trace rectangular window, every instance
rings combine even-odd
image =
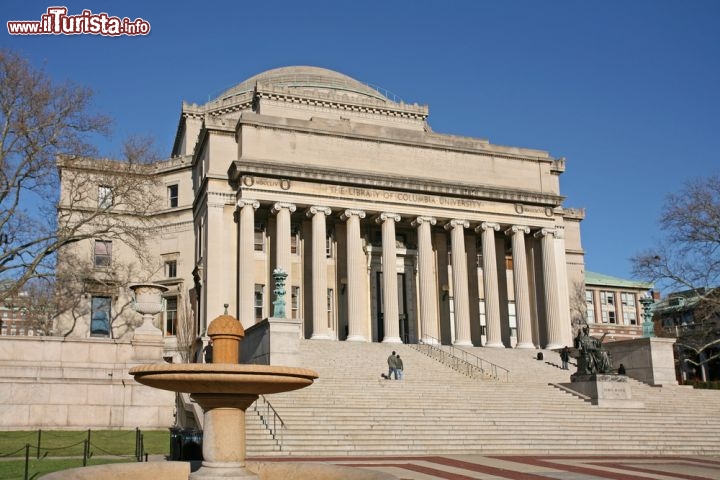
[[[178,184],[174,184],[167,187],[168,202],[168,207],[173,208],[178,207]]]
[[[601,291],[601,303],[604,305],[614,305],[614,293],[609,291]]]
[[[291,319],[299,319],[300,303],[300,287],[296,286],[291,287]]]
[[[90,335],[94,337],[109,337],[111,332],[110,328],[111,310],[111,297],[103,296],[93,296],[91,299],[91,314]]]
[[[601,313],[602,319],[602,323],[608,323],[608,312],[605,310],[604,309]]]
[[[332,329],[333,322],[334,318],[334,293],[333,289],[327,289],[327,325],[328,329]]]
[[[255,313],[255,317],[256,321],[261,321],[264,317],[264,284],[255,284],[254,303]]]
[[[332,256],[332,252],[333,240],[332,235],[328,235],[327,237],[326,235],[326,258],[331,258]]]
[[[623,312],[625,318],[630,325],[637,325],[637,316],[635,311],[633,310],[627,310]]]
[[[586,319],[587,323],[593,323],[595,322],[594,309],[590,308],[588,308],[587,311]]]
[[[103,185],[99,185],[98,188],[98,208],[104,209],[108,208],[112,206],[114,201],[112,187]]]
[[[506,256],[505,260],[506,270],[512,270],[513,268],[513,260],[511,256]]]
[[[94,249],[94,264],[96,268],[109,267],[111,266],[112,254],[112,241],[95,240]]]
[[[516,311],[516,307],[515,302],[508,302],[508,313],[509,317],[510,335],[512,337],[517,337],[517,326]]]
[[[178,304],[177,300],[177,296],[166,297],[166,308],[165,315],[166,335],[173,336],[177,334],[177,308]]]
[[[170,261],[166,261],[165,264],[165,274],[166,278],[173,278],[177,277],[177,262],[176,260],[172,260]]]
[[[624,306],[633,307],[635,306],[635,294],[626,292],[622,292],[624,293],[621,293],[621,302]]]
[[[479,299],[479,321],[480,325],[481,335],[486,335],[486,320],[485,303],[483,299]]]
[[[254,250],[260,252],[264,251],[264,228],[260,225],[256,224],[254,230]]]
[[[293,233],[290,238],[291,242],[291,254],[297,254],[298,252],[298,235],[297,233]]]
[[[615,311],[608,311],[608,315],[609,323],[616,323],[616,320]]]

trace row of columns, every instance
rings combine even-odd
[[[366,215],[365,210],[345,209],[340,218],[346,222],[348,320],[348,341],[366,341],[363,296],[365,280],[364,255],[359,223]],[[438,317],[437,290],[430,228],[438,222],[434,217],[418,216],[411,223],[418,233],[418,269],[421,339],[429,343],[440,337]],[[331,209],[324,206],[311,206],[305,214],[312,219],[312,311],[313,339],[329,339],[326,314],[327,271],[326,266],[326,217],[331,214]],[[464,233],[470,222],[462,219],[452,219],[443,227],[450,232],[451,242],[455,316],[456,345],[471,346],[468,280]],[[484,221],[475,230],[482,238],[483,278],[485,289],[486,347],[505,348],[502,340],[497,265],[495,259],[495,232],[500,230],[500,224]],[[260,206],[257,200],[239,199],[237,203],[239,214],[238,264],[239,272],[238,290],[239,314],[241,319],[254,319],[254,294],[253,261],[254,211]],[[525,235],[530,233],[530,227],[515,225],[506,229],[504,233],[511,237],[517,325],[517,348],[533,348],[529,284],[525,250]],[[541,243],[547,326],[547,348],[558,348],[564,346],[558,289],[558,278],[554,250],[554,230],[544,228],[533,234]],[[291,272],[291,232],[290,215],[297,209],[294,204],[279,202],[273,205],[271,212],[276,215],[276,267]],[[400,343],[397,286],[397,275],[385,274],[383,283],[384,343]],[[382,230],[382,257],[383,271],[395,272],[396,256],[395,224],[402,219],[399,214],[383,212],[376,219]]]

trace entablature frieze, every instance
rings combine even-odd
[[[345,170],[334,170],[327,168],[301,167],[277,164],[269,165],[265,162],[234,161],[228,172],[231,182],[238,188],[259,188],[254,185],[273,188],[278,185],[282,190],[289,190],[292,183],[305,182],[336,187],[337,191],[361,196],[363,191],[380,191],[385,192],[393,190],[411,195],[425,195],[432,196],[441,195],[447,198],[455,198],[459,201],[464,200],[490,200],[516,204],[517,214],[526,210],[533,211],[540,209],[549,217],[554,215],[553,209],[559,208],[564,198],[563,196],[488,186],[484,185],[440,182],[427,179],[402,177],[384,174],[380,175],[364,172],[360,174]]]

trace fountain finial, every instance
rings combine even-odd
[[[213,348],[212,363],[234,364],[238,364],[240,351],[239,345],[242,338],[245,334],[244,330],[240,322],[234,317],[227,314],[227,308],[226,313],[214,319],[208,327],[207,332],[213,343]]]

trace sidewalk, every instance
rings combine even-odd
[[[500,456],[453,455],[449,456],[342,457],[312,458],[297,457],[271,458],[256,458],[247,460],[268,461],[318,462],[378,470],[389,473],[402,480],[473,480],[477,479],[544,480],[675,480],[720,480],[720,457],[662,456],[647,457],[629,456]]]

